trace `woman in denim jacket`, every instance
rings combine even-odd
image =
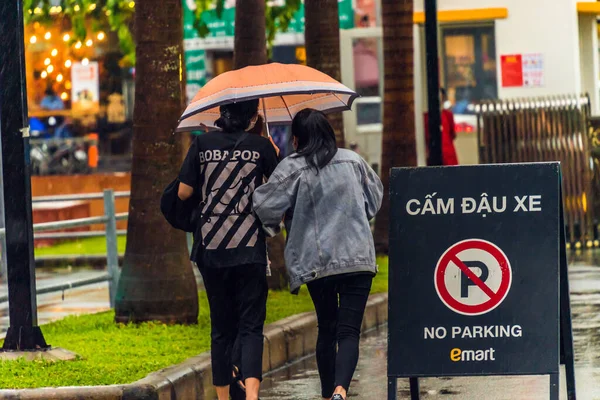
[[[317,346],[317,360],[323,399],[344,400],[358,361],[360,329],[373,278],[377,271],[374,244],[369,222],[381,207],[383,187],[379,177],[356,152],[337,148],[334,131],[324,115],[319,111],[308,109],[298,113],[292,124],[292,132],[296,153],[282,161],[275,170],[267,183],[255,190],[253,197],[254,211],[265,227],[277,227],[284,216],[288,235],[285,258],[290,278],[290,290],[296,294],[302,284],[306,284],[315,306],[319,327]]]

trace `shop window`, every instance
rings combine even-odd
[[[474,104],[486,99],[496,99],[498,95],[497,81],[495,40],[493,27],[474,27],[470,28],[443,28],[442,33],[443,56],[445,85],[454,113],[459,114],[470,114],[474,112]]]

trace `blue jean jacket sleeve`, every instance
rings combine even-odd
[[[261,222],[265,227],[273,228],[278,226],[282,220],[285,213],[291,206],[291,194],[289,188],[286,184],[287,181],[280,180],[276,175],[272,175],[268,182],[257,188],[253,194],[253,210]]]
[[[369,220],[373,219],[381,207],[383,195],[383,185],[379,177],[375,172],[368,164],[365,160],[362,160],[363,188],[366,210]]]

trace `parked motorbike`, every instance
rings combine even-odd
[[[32,124],[30,120],[30,130],[32,139],[30,152],[32,171],[32,175],[60,175],[83,174],[90,172],[85,141],[78,139],[72,139],[64,120],[60,117],[50,117],[44,120],[41,125],[36,121]]]

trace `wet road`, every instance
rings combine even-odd
[[[576,359],[576,383],[579,400],[600,400],[600,252],[587,252],[572,256],[569,270]],[[549,378],[545,376],[526,376],[524,377],[489,377],[435,378],[421,379],[421,399],[498,400],[547,400],[549,396]],[[387,332],[385,326],[376,331],[365,335],[362,340],[360,361],[350,391],[349,399],[360,400],[377,400],[386,399],[386,391],[387,381],[386,372]],[[261,396],[262,400],[315,400],[320,399],[319,381],[314,358],[309,358],[288,368],[279,371],[266,378]],[[398,381],[399,390],[398,399],[409,399],[408,380],[402,379]],[[561,399],[566,399],[564,369],[561,369]]]

